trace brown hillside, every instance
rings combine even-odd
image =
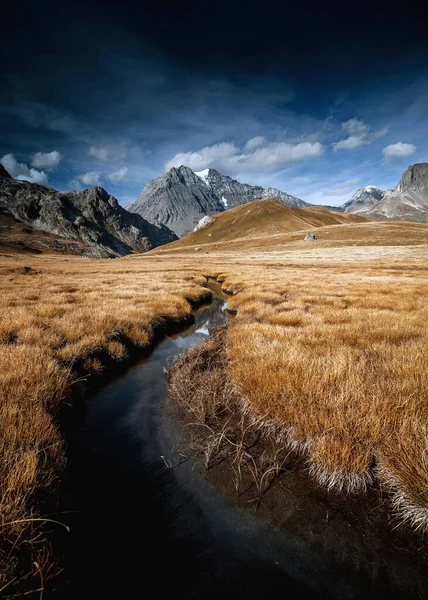
[[[312,207],[303,209],[286,207],[279,201],[272,199],[265,199],[251,202],[228,210],[222,213],[213,216],[213,222],[209,225],[168,246],[170,249],[192,245],[199,245],[208,243],[232,241],[242,238],[264,237],[284,233],[288,233],[331,225],[359,223],[370,222],[366,218],[356,215],[337,212],[320,207]]]

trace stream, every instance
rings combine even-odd
[[[137,364],[90,399],[82,427],[72,435],[69,444],[69,486],[73,493],[68,521],[71,529],[66,542],[70,550],[65,569],[48,597],[64,600],[105,598],[130,599],[174,595],[180,598],[275,598],[279,596],[292,598],[321,597],[331,598],[404,597],[422,597],[427,581],[422,559],[416,561],[391,549],[391,541],[386,533],[385,540],[378,541],[378,530],[352,531],[352,518],[345,514],[329,523],[324,516],[330,505],[323,492],[306,490],[302,477],[274,493],[259,514],[221,490],[215,475],[207,476],[202,467],[176,443],[174,433],[180,426],[168,408],[165,370],[181,352],[204,341],[227,319],[226,300],[218,285],[211,284],[214,294],[213,303],[194,312],[195,322],[190,328],[161,342],[149,357]]]

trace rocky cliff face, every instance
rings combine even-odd
[[[214,169],[208,169],[198,172],[194,172],[188,167],[182,166],[178,168],[173,168],[165,174],[149,182],[135,202],[126,208],[130,211],[139,214],[152,223],[163,223],[180,236],[192,231],[199,221],[207,215],[215,214],[255,199],[270,197],[275,197],[288,206],[300,207],[308,205],[303,201],[273,188],[264,188],[241,183],[227,176],[222,175]]]
[[[428,223],[428,163],[419,163],[408,167],[401,177],[399,182],[394,190],[381,190],[372,186],[359,190],[348,202],[343,205],[345,212],[357,213],[378,220],[401,220]]]
[[[412,196],[413,195],[417,195],[421,198],[424,205],[428,203],[428,163],[418,163],[408,167],[401,177],[399,183],[394,191]]]
[[[62,193],[46,186],[13,179],[6,176],[0,176],[0,214],[37,230],[56,235],[61,238],[83,242],[86,254],[97,256],[119,256],[135,252],[143,252],[155,247],[175,240],[176,236],[164,225],[154,226],[138,215],[129,213],[119,205],[116,199],[111,196],[102,188],[93,188],[78,192],[68,192]]]

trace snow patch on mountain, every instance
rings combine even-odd
[[[223,205],[225,208],[226,209],[228,208],[228,204],[227,200],[223,195],[220,200]]]
[[[210,185],[208,178],[209,174],[209,169],[207,169],[197,172],[195,172],[195,175],[201,179],[207,186],[211,186]]]

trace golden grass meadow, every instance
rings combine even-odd
[[[158,325],[183,321],[192,313],[192,305],[210,296],[205,286],[208,276],[218,280],[229,295],[228,307],[237,314],[223,335],[223,375],[213,387],[227,384],[235,399],[234,405],[274,438],[305,457],[312,481],[334,492],[363,493],[375,478],[390,496],[390,506],[396,520],[423,532],[428,528],[428,386],[426,375],[428,368],[427,298],[428,290],[428,226],[373,224],[358,224],[358,236],[350,225],[330,225],[317,229],[317,242],[307,245],[300,234],[280,234],[259,250],[255,241],[230,241],[215,248],[208,242],[199,253],[181,241],[149,253],[109,261],[68,256],[4,254],[0,255],[1,305],[0,338],[0,516],[0,590],[7,594],[18,578],[34,582],[48,576],[54,562],[49,547],[49,533],[62,521],[45,497],[54,496],[60,487],[67,457],[60,425],[61,406],[70,402],[82,385],[117,361],[126,361],[132,349],[151,346]],[[209,411],[199,418],[215,428],[215,420]]]

